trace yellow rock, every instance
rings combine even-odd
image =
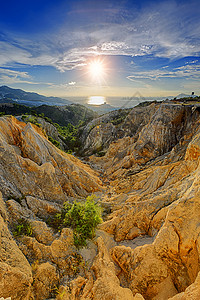
[[[31,271],[31,267],[25,257],[19,249],[17,245],[9,231],[7,226],[2,217],[0,215],[0,277],[0,296],[5,298],[10,297],[14,300],[24,300],[22,299],[28,300],[30,296],[31,292],[32,275]],[[5,216],[7,214],[4,210]],[[2,197],[0,201],[2,203]]]
[[[102,237],[97,238],[98,250],[99,252],[93,264],[92,268],[95,274],[96,279],[93,284],[93,286],[87,296],[87,298],[82,299],[92,299],[96,300],[105,299],[132,300],[134,299],[133,295],[130,289],[121,287],[119,280],[115,273],[115,268],[113,263],[110,258],[109,254],[104,244]],[[84,294],[84,288],[83,291]]]
[[[56,267],[47,262],[39,265],[38,266],[35,271],[34,278],[33,276],[34,280],[33,285],[35,297],[36,300],[41,300],[49,298],[50,295],[53,290],[57,284],[58,282],[59,277],[56,271]]]
[[[171,298],[168,299],[171,300],[199,300],[200,296],[200,272],[199,272],[197,277],[194,283],[190,285],[190,286],[186,288],[185,292],[180,293],[175,296]]]
[[[102,190],[102,184],[96,173],[73,156],[61,151],[49,142],[43,134],[41,129],[30,123],[26,124],[18,121],[13,117],[2,117],[0,120],[0,155],[2,167],[1,174],[1,180],[2,184],[0,186],[3,193],[6,197],[10,194],[20,197],[28,195],[51,201],[62,202],[66,200],[68,196],[87,196],[87,194]]]

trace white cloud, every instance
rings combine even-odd
[[[66,70],[71,70],[76,68],[80,68],[86,65],[86,59],[83,54],[81,50],[80,52],[80,49],[76,49],[76,48],[68,52],[66,52],[58,57],[56,61],[53,64],[56,68],[62,72],[63,72]]]
[[[32,77],[26,72],[12,70],[4,68],[0,68],[0,83],[3,84],[7,84],[24,83],[29,84],[36,85],[40,84],[51,85],[51,83],[47,83],[39,82],[32,81]]]
[[[31,76],[26,72],[17,71],[3,68],[0,68],[0,74],[3,74],[8,75],[12,77],[16,77],[27,78],[31,78]]]
[[[105,52],[109,51],[107,52],[113,51],[117,51],[121,49],[128,49],[129,47],[123,42],[107,42],[102,44],[100,50],[101,48],[101,51]]]
[[[20,48],[16,46],[12,45],[12,43],[0,41],[0,66],[6,66],[7,64],[16,63],[14,62],[21,63],[27,63],[31,56],[31,54],[27,51]]]
[[[39,83],[30,81],[21,79],[22,78],[8,76],[6,75],[0,75],[0,82],[1,84],[5,84],[10,85],[8,84],[23,83],[36,85],[34,84],[41,84]]]
[[[148,79],[151,80],[156,80],[164,78],[175,78],[194,79],[200,79],[200,64],[196,65],[186,65],[173,69],[172,71],[168,71],[166,68],[164,70],[163,68],[159,70],[153,70],[142,72],[137,72],[136,74],[128,76],[127,79],[131,80],[132,81]]]
[[[7,84],[21,83],[25,83],[34,84],[34,83],[26,79],[31,79],[31,77],[27,72],[23,72],[11,70],[10,69],[0,68],[0,83]]]
[[[48,87],[53,88],[60,89],[71,90],[75,88],[76,86],[77,88],[77,83],[75,81],[71,81],[67,83],[55,84],[50,84],[50,86]]]

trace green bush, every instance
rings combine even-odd
[[[54,125],[57,129],[59,133],[60,137],[61,138],[62,138],[65,143],[69,146],[71,150],[74,150],[78,142],[77,138],[78,128],[70,123],[67,124],[67,126],[61,126],[56,123]]]
[[[22,120],[25,122],[29,122],[39,127],[43,127],[42,126],[39,122],[38,124],[38,120],[37,117],[32,115],[30,116],[26,116],[26,114],[24,115],[22,115]]]
[[[14,224],[13,233],[14,236],[19,236],[23,235],[32,236],[33,232],[32,233],[32,228],[30,224],[27,220],[21,218],[21,219],[18,220],[18,223]]]
[[[50,136],[48,136],[48,140],[58,148],[60,148],[60,142],[54,139]]]
[[[74,239],[74,243],[77,248],[84,246],[86,246],[86,239],[92,239],[95,235],[95,230],[98,224],[102,222],[101,215],[101,208],[94,202],[95,196],[93,195],[88,197],[84,203],[78,202],[74,202],[73,204],[65,203],[61,212],[56,214],[52,217],[48,219],[47,223],[51,226],[60,231],[64,227],[71,227],[73,230]]]

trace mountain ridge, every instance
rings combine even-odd
[[[72,104],[72,102],[63,98],[57,97],[51,97],[53,96],[48,97],[34,92],[27,92],[21,89],[14,89],[7,86],[0,86],[0,97],[2,98],[1,101],[3,101],[3,99],[10,98],[14,101],[12,102],[19,102],[17,103],[23,102],[20,104],[28,104],[33,106],[37,106],[38,104],[37,102],[47,104],[50,102],[53,105],[55,105],[59,103],[62,105]],[[34,104],[35,101],[36,103]]]

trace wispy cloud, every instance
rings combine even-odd
[[[26,72],[15,71],[8,69],[0,68],[0,82],[4,84],[22,83],[33,83],[29,80],[31,79],[30,75]]]
[[[30,51],[24,50],[22,49],[17,46],[15,46],[12,44],[12,40],[11,40],[8,42],[0,41],[0,66],[5,66],[16,62],[19,63],[28,63],[31,57],[31,53],[28,52]]]
[[[11,76],[12,77],[27,78],[31,78],[31,76],[26,72],[16,71],[8,69],[2,68],[0,68],[0,75],[4,74],[5,75]]]
[[[126,78],[132,81],[148,79],[149,80],[156,80],[166,78],[173,78],[192,79],[200,79],[200,64],[196,65],[193,64],[191,65],[188,64],[177,68],[175,68],[171,71],[168,71],[167,68],[163,69],[153,70],[142,72],[137,72],[137,74],[131,75]]]
[[[49,84],[50,86],[48,87],[53,88],[60,89],[69,90],[73,89],[77,87],[77,83],[74,81],[70,81],[70,82],[58,84]]]
[[[3,68],[0,68],[0,84],[10,84],[23,83],[35,85],[45,84],[46,85],[51,85],[51,83],[46,83],[48,82],[42,83],[44,82],[38,82],[34,81],[32,77],[28,74],[28,72],[17,71]]]

